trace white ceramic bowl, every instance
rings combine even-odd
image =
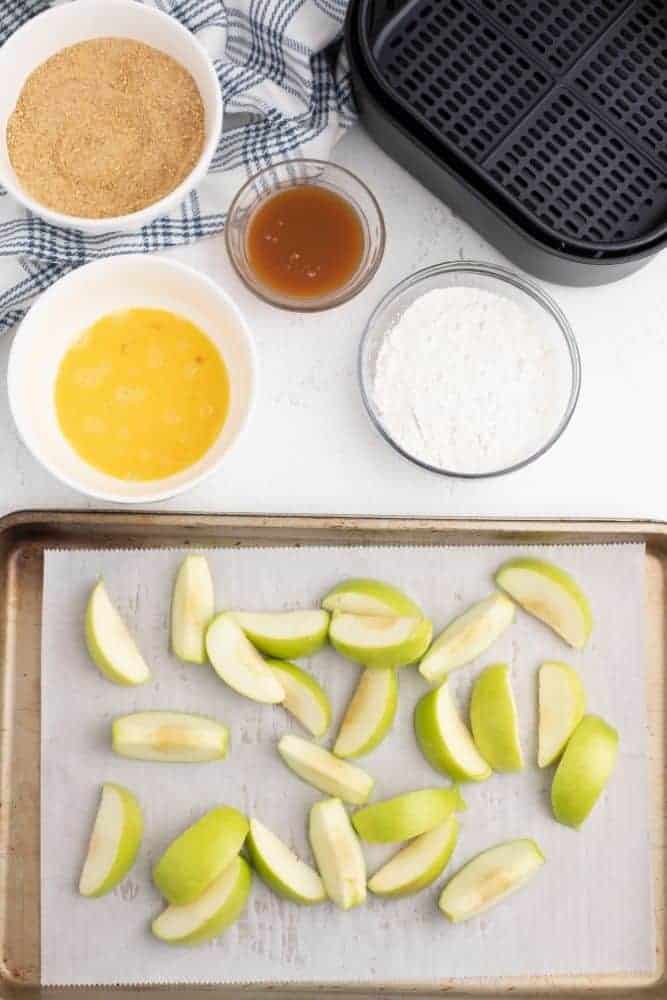
[[[100,260],[70,272],[40,296],[18,328],[10,352],[7,376],[10,408],[20,435],[32,454],[60,481],[94,498],[124,503],[144,503],[166,499],[187,490],[214,472],[237,440],[248,419],[255,397],[256,363],[251,335],[243,316],[228,294],[204,275],[184,265],[157,257],[130,255]],[[230,403],[228,416],[216,441],[198,462],[173,476],[153,481],[125,481],[96,470],[79,457],[62,434],[55,409],[54,386],[61,359],[74,340],[99,318],[115,311],[135,307],[162,308],[183,316],[201,328],[218,348],[226,364],[230,380]]]
[[[192,33],[171,16],[134,0],[71,0],[52,8],[26,22],[0,49],[0,183],[25,207],[50,223],[91,233],[136,229],[166,213],[181,202],[206,175],[222,130],[222,99],[219,83],[210,57]],[[199,89],[205,109],[205,141],[201,156],[190,174],[167,196],[137,212],[103,219],[89,219],[65,215],[41,205],[23,189],[12,168],[8,153],[6,137],[7,124],[27,76],[53,54],[70,45],[96,37],[124,37],[141,41],[170,55],[190,72]]]

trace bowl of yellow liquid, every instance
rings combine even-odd
[[[256,366],[251,336],[242,314],[226,292],[201,273],[171,260],[137,255],[95,261],[68,274],[44,293],[30,310],[15,335],[9,359],[8,386],[11,411],[22,439],[37,459],[57,478],[74,488],[95,498],[127,503],[144,503],[165,499],[191,488],[219,467],[246,425],[255,394]]]

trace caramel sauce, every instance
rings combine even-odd
[[[349,200],[326,188],[312,184],[296,184],[269,197],[257,207],[250,220],[246,240],[246,250],[250,266],[261,283],[275,291],[299,299],[310,299],[330,294],[343,287],[355,274],[362,260],[364,249],[364,233],[359,215]]]

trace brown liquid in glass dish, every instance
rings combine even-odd
[[[299,299],[311,299],[330,294],[343,287],[356,273],[362,260],[364,249],[364,234],[359,214],[347,199],[326,188],[313,184],[297,184],[267,198],[254,212],[250,220],[246,240],[246,249],[249,265],[261,283],[275,291]]]

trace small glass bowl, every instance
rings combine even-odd
[[[376,272],[382,259],[385,246],[385,229],[383,216],[377,201],[366,185],[348,170],[330,162],[308,159],[285,160],[268,167],[251,177],[238,192],[230,208],[225,226],[226,244],[232,264],[247,287],[265,301],[284,309],[303,312],[320,311],[338,306],[350,300],[368,284]],[[344,285],[324,295],[305,298],[286,295],[260,281],[250,266],[247,251],[247,237],[249,222],[260,204],[279,191],[300,184],[319,185],[345,198],[357,212],[363,229],[364,247],[361,261],[356,271]]]
[[[571,419],[579,397],[581,381],[581,363],[577,343],[568,321],[556,302],[537,285],[505,268],[472,261],[456,261],[428,267],[409,276],[389,291],[380,302],[369,319],[362,337],[359,354],[359,373],[361,392],[365,406],[372,422],[383,438],[403,457],[417,466],[440,475],[462,479],[481,479],[494,477],[517,471],[540,457],[558,441]],[[397,442],[387,428],[373,397],[373,385],[378,354],[384,338],[411,304],[429,291],[457,286],[480,288],[508,298],[528,310],[547,344],[559,347],[562,353],[563,379],[569,381],[569,391],[563,391],[564,403],[562,415],[550,435],[523,458],[505,467],[481,471],[452,470],[432,465],[407,451]]]

